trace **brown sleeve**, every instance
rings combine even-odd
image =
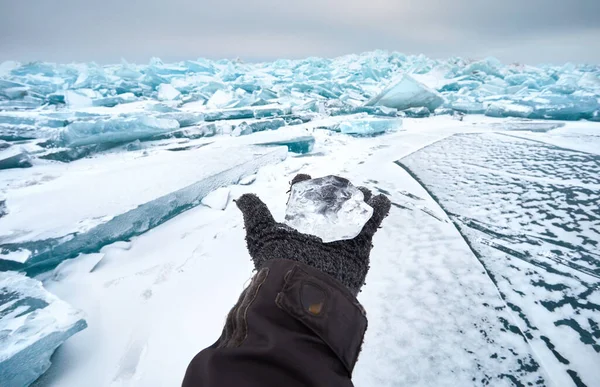
[[[279,259],[269,261],[260,269],[228,315],[221,337],[215,344],[197,354],[188,367],[182,387],[263,386],[352,386],[351,375],[359,354],[367,324],[366,313],[353,295],[340,283],[312,267],[293,261]]]

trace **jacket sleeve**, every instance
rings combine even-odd
[[[359,353],[367,326],[366,313],[353,295],[338,281],[311,267],[298,262],[282,259],[267,261],[254,277],[251,283],[242,293],[237,303],[228,314],[223,332],[215,344],[197,354],[188,367],[182,387],[261,386],[352,386],[351,375]]]

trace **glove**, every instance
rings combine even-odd
[[[373,214],[360,233],[355,239],[323,243],[321,239],[315,236],[301,233],[286,225],[275,221],[267,206],[255,194],[244,194],[235,202],[243,215],[246,232],[247,247],[256,269],[260,270],[264,263],[273,259],[287,259],[300,262],[317,269],[337,280],[347,287],[354,296],[358,294],[365,281],[369,266],[369,258],[372,247],[372,239],[390,208],[390,200],[384,195],[372,196],[370,191],[362,186],[358,188],[363,192],[365,202],[373,208]],[[299,174],[292,180],[291,185],[302,181],[311,179],[310,175]]]

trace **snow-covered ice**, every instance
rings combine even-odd
[[[81,312],[73,308],[66,303],[44,289],[41,282],[19,273],[9,271],[0,273],[0,382],[3,387],[17,387],[26,386],[32,383],[50,367],[50,358],[57,347],[74,334],[86,328],[86,323]]]
[[[230,189],[226,187],[220,187],[206,195],[202,200],[201,203],[206,206],[216,210],[223,210],[226,208],[230,198]]]
[[[252,274],[252,263],[247,253],[241,214],[230,202],[244,193],[257,193],[279,221],[285,218],[289,184],[295,174],[337,175],[389,197],[393,207],[373,241],[369,275],[359,299],[369,315],[369,327],[353,379],[356,386],[499,386],[528,385],[574,387],[599,385],[600,341],[599,273],[600,122],[600,67],[591,65],[540,66],[505,65],[492,58],[476,61],[457,58],[442,60],[380,51],[331,59],[280,60],[263,64],[199,59],[167,64],[154,57],[148,65],[122,64],[103,66],[93,64],[5,63],[0,65],[0,161],[12,167],[0,170],[0,274],[28,282],[49,305],[20,317],[0,312],[0,324],[30,323],[48,333],[57,328],[59,339],[25,363],[23,386],[43,372],[53,351],[52,365],[34,386],[167,386],[180,384],[189,360],[219,337],[225,316]],[[40,337],[19,331],[18,341],[34,345]],[[85,326],[76,309],[83,310],[89,328],[65,339]],[[68,325],[36,322],[38,317]],[[6,361],[20,360],[12,351]],[[15,270],[37,276],[30,280]]]
[[[295,229],[305,234],[314,235],[320,238],[326,243],[341,240],[352,239],[358,235],[373,213],[373,208],[364,202],[364,194],[347,180],[336,176],[328,176],[319,178],[315,178],[294,184],[291,189],[290,197],[287,204],[285,216],[285,223]]]

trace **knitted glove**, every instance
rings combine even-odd
[[[390,200],[384,195],[372,196],[370,191],[363,187],[359,187],[364,194],[365,202],[373,208],[373,214],[371,218],[365,225],[359,235],[353,239],[324,243],[316,236],[301,233],[284,224],[275,222],[267,206],[254,194],[244,194],[235,202],[243,215],[246,231],[246,238],[248,251],[258,271],[266,261],[273,259],[287,259],[297,261],[309,265],[334,278],[343,284],[356,296],[365,282],[365,278],[369,268],[369,260],[373,236],[388,213],[390,208]],[[300,174],[293,179],[291,185],[312,178],[308,175]]]

